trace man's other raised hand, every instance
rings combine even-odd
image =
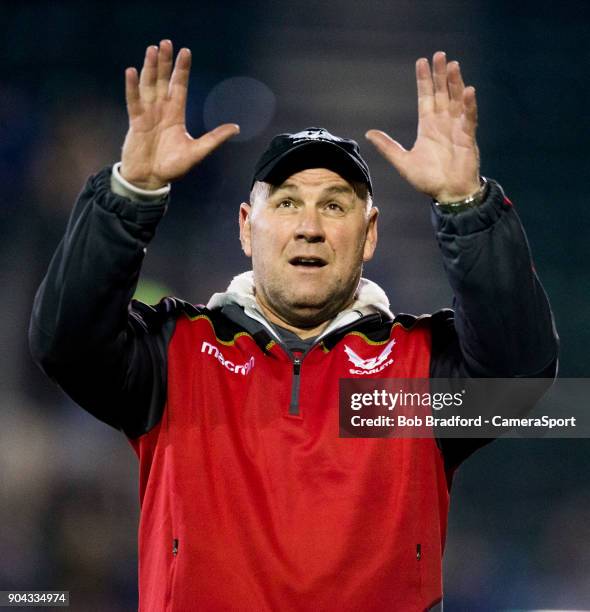
[[[132,184],[143,189],[157,189],[180,178],[226,140],[239,133],[239,127],[235,124],[223,124],[198,138],[193,138],[186,130],[186,106],[191,60],[191,51],[182,47],[173,63],[173,47],[170,40],[162,40],[159,46],[148,46],[140,76],[135,68],[127,68],[125,72],[126,97],[129,125],[122,152],[121,175]]]
[[[379,151],[413,187],[441,202],[461,201],[479,191],[479,154],[476,141],[477,109],[475,90],[472,86],[465,87],[458,61],[447,62],[445,52],[434,53],[432,72],[426,57],[416,61],[416,75],[418,99],[418,129],[417,138],[411,150],[407,150],[383,131],[369,130],[366,136]]]

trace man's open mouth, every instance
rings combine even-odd
[[[323,258],[317,257],[301,257],[297,256],[299,257],[294,257],[289,260],[290,264],[295,266],[310,267],[322,267],[328,264]]]

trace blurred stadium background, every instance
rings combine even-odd
[[[374,175],[376,202],[380,207],[380,250],[364,273],[387,289],[394,312],[429,312],[450,304],[451,297],[432,235],[427,199],[412,191],[362,139],[367,128],[382,128],[410,147],[416,128],[414,60],[440,49],[461,62],[466,81],[476,86],[480,109],[479,139],[483,174],[499,179],[516,206],[528,233],[538,271],[551,298],[562,343],[560,375],[570,377],[589,377],[590,287],[588,264],[589,58],[590,10],[587,2],[406,1],[260,2],[0,2],[0,231],[2,314],[0,325],[0,589],[70,589],[73,610],[122,611],[136,608],[137,467],[135,457],[125,438],[77,408],[44,378],[29,357],[25,336],[33,295],[62,233],[74,198],[88,175],[117,160],[126,128],[122,72],[127,65],[139,66],[146,46],[166,37],[194,52],[187,125],[194,135],[224,120],[242,124],[241,138],[224,146],[173,190],[173,202],[148,253],[140,290],[149,302],[168,292],[201,303],[249,265],[240,251],[237,236],[237,206],[247,195],[253,162],[273,134],[316,125],[358,139]],[[478,452],[461,468],[455,480],[445,565],[445,610],[590,609],[589,440],[500,440]]]

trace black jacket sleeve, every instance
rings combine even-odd
[[[159,318],[142,305],[131,306],[131,299],[136,287],[146,247],[154,235],[157,224],[166,210],[167,200],[137,203],[113,194],[110,189],[111,169],[106,168],[89,179],[80,195],[70,218],[65,235],[58,247],[35,298],[29,331],[29,342],[33,356],[47,374],[53,379],[78,403],[98,418],[133,437],[142,431],[142,423],[150,420],[150,414],[158,412],[164,403],[166,368],[166,346],[174,326],[174,316],[168,316],[163,306]]]
[[[446,273],[454,294],[454,316],[447,318],[446,326],[453,325],[456,332],[460,358],[455,360],[442,353],[449,343],[443,341],[437,344],[431,375],[435,377],[445,377],[453,375],[487,377],[517,377],[554,376],[556,367],[558,340],[548,299],[534,269],[528,242],[516,211],[497,183],[490,181],[490,191],[484,203],[479,207],[459,213],[446,213],[433,206],[432,218]],[[438,331],[444,335],[444,328]]]
[[[440,312],[433,316],[433,341],[430,374],[432,378],[476,377],[481,378],[510,378],[517,377],[553,379],[557,369],[558,339],[548,299],[535,271],[527,239],[515,209],[496,182],[490,180],[490,189],[485,201],[478,207],[459,213],[443,212],[433,205],[432,219],[445,270],[454,294],[454,309]],[[449,467],[455,466],[478,447],[492,440],[465,440],[439,439]],[[539,387],[541,394],[547,385]]]

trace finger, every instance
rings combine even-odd
[[[208,155],[228,139],[238,134],[241,128],[236,124],[222,124],[194,141],[193,144],[193,163],[197,163]]]
[[[139,88],[142,101],[149,102],[153,101],[156,95],[155,88],[157,72],[157,66],[158,46],[152,45],[146,49],[146,53],[139,80]]]
[[[156,93],[158,99],[166,99],[168,95],[170,76],[173,63],[173,46],[171,40],[161,40],[159,48],[157,62],[157,78]]]
[[[140,114],[141,110],[141,106],[139,90],[139,79],[137,71],[135,68],[131,67],[126,69],[125,74],[125,93],[128,115],[130,120]]]
[[[463,108],[463,94],[464,86],[461,76],[459,64],[456,60],[447,64],[447,76],[449,95],[449,111],[452,116],[460,116]]]
[[[175,107],[184,113],[186,103],[191,64],[191,51],[187,48],[182,48],[178,53],[173,71],[170,79],[169,90],[169,97],[174,103]]]
[[[465,84],[463,79],[459,62],[457,62],[457,66],[458,70],[457,69],[458,74],[459,82],[461,86],[464,90],[465,86]]]
[[[416,75],[418,98],[418,112],[420,117],[433,112],[434,108],[434,93],[431,73],[428,61],[426,58],[419,58],[416,63]]]
[[[464,113],[462,119],[462,127],[464,132],[472,138],[475,139],[477,124],[477,106],[475,89],[472,85],[464,89],[463,96],[463,101]]]
[[[434,53],[433,60],[433,77],[434,87],[435,109],[437,112],[447,110],[449,103],[449,96],[447,80],[447,69],[446,54],[441,51]]]
[[[384,132],[379,130],[371,129],[364,135],[390,163],[405,177],[407,150],[400,144]]]

